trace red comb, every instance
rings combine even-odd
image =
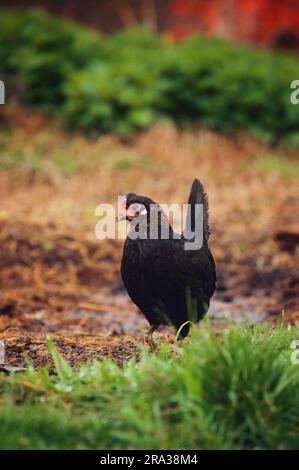
[[[124,195],[122,202],[121,200],[120,209],[120,213],[121,215],[125,215],[126,213],[126,203],[127,201],[125,196]]]

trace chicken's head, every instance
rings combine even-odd
[[[125,220],[131,221],[135,219],[140,216],[146,216],[146,214],[150,212],[150,205],[154,202],[148,198],[136,195],[135,193],[130,193],[126,196],[125,196],[121,202],[120,207],[119,214],[117,218],[118,221]]]

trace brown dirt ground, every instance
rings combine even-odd
[[[65,177],[56,169],[46,165],[39,168],[19,168],[0,173],[0,317],[0,340],[5,340],[7,365],[20,366],[30,360],[36,367],[51,362],[46,347],[46,336],[51,335],[61,352],[74,365],[92,358],[114,357],[120,365],[130,357],[138,354],[138,343],[143,343],[147,323],[128,298],[122,286],[119,271],[123,241],[97,240],[94,233],[95,222],[94,209],[101,202],[116,203],[118,195],[131,191],[148,195],[163,203],[185,203],[192,180],[196,175],[203,181],[209,194],[212,235],[210,244],[218,266],[218,288],[209,312],[218,326],[228,321],[256,322],[264,319],[294,321],[299,317],[299,254],[298,245],[276,240],[280,228],[296,230],[299,212],[298,195],[298,178],[288,178],[275,171],[263,172],[258,163],[271,152],[286,153],[280,149],[270,149],[243,136],[233,139],[215,135],[207,131],[180,132],[167,122],[137,137],[133,142],[123,143],[112,137],[89,140],[79,134],[70,136],[58,129],[55,123],[45,121],[42,117],[10,110],[9,118],[13,126],[10,142],[4,141],[8,152],[27,152],[39,150],[49,160],[59,151],[65,159],[72,157],[78,162],[79,171],[71,177]],[[134,165],[115,166],[115,156],[126,159],[128,155],[139,155]],[[172,331],[166,330],[156,334],[158,341],[174,341]],[[283,155],[292,161],[297,155]]]

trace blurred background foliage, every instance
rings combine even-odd
[[[53,14],[90,26],[103,32],[110,34],[121,29],[126,29],[141,23],[147,23],[156,32],[170,35],[176,38],[182,38],[194,33],[227,38],[237,41],[244,41],[269,47],[299,50],[299,17],[298,0],[234,0],[101,0],[62,0],[58,1],[48,0],[0,0],[0,6],[19,7],[39,7]]]
[[[281,53],[256,50],[248,46],[235,44],[221,39],[192,36],[177,42],[168,35],[157,36],[149,27],[137,26],[106,37],[69,21],[35,10],[1,9],[0,49],[0,71],[2,76],[13,76],[17,79],[23,100],[27,105],[36,106],[49,113],[59,116],[66,126],[72,129],[81,129],[88,133],[114,133],[122,137],[131,137],[136,131],[147,128],[160,119],[170,119],[181,125],[200,124],[217,131],[231,134],[244,131],[270,143],[283,140],[288,146],[299,147],[299,108],[290,103],[290,82],[299,77],[299,63],[297,59]]]

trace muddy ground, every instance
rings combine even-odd
[[[138,344],[143,343],[147,322],[128,298],[122,284],[119,273],[123,240],[97,240],[93,231],[97,220],[94,214],[95,205],[104,202],[116,204],[118,195],[133,191],[149,195],[160,203],[185,202],[192,179],[197,175],[204,182],[209,195],[212,233],[210,245],[217,261],[218,283],[209,314],[217,328],[222,328],[229,322],[254,323],[265,320],[293,322],[299,319],[298,178],[281,168],[265,168],[262,163],[278,152],[290,167],[298,156],[279,149],[271,149],[244,137],[232,139],[218,136],[206,131],[182,132],[167,124],[160,125],[128,143],[120,142],[110,136],[88,141],[84,136],[64,134],[54,123],[45,122],[40,117],[22,118],[9,131],[0,133],[2,147],[0,158],[23,154],[26,164],[2,170],[0,174],[0,196],[2,202],[0,212],[0,338],[6,345],[6,364],[18,367],[31,362],[37,367],[50,362],[45,336],[50,335],[56,343],[60,352],[74,365],[92,358],[113,357],[119,364],[138,354]],[[157,342],[174,341],[173,331],[165,329],[156,334]],[[76,171],[67,175],[59,165],[69,159],[76,164]],[[30,155],[41,155],[38,166],[29,166]]]

